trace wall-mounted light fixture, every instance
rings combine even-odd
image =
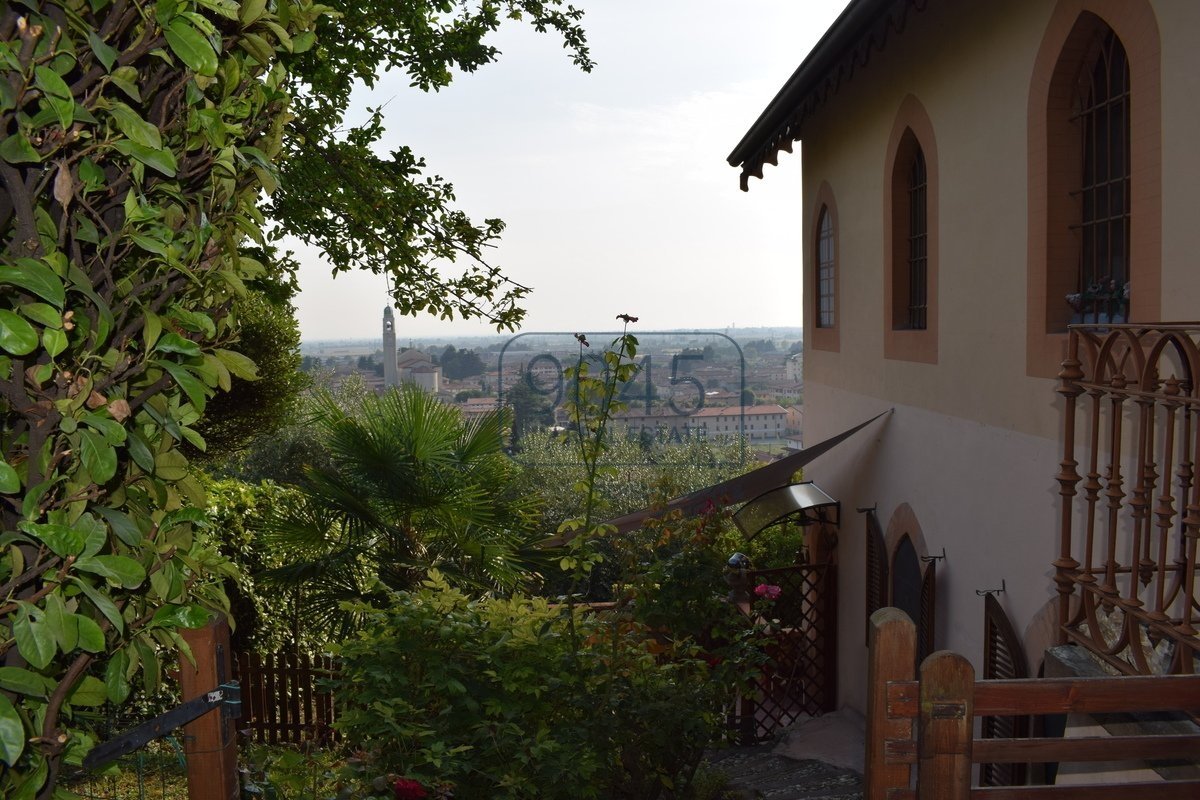
[[[840,526],[840,502],[834,499],[810,481],[787,485],[768,491],[749,501],[733,515],[733,519],[748,541],[765,528],[790,518],[801,526],[822,522]]]

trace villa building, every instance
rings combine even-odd
[[[803,195],[804,441],[816,443],[891,408],[895,413],[815,461],[804,474],[842,503],[837,553],[842,588],[838,609],[839,702],[865,708],[866,618],[875,605],[900,605],[916,618],[923,644],[959,651],[985,672],[984,590],[993,590],[1023,643],[1032,675],[1045,648],[1066,637],[1100,652],[1100,628],[1139,642],[1146,626],[1158,625],[1171,646],[1104,657],[1122,671],[1193,671],[1196,548],[1200,511],[1195,467],[1200,426],[1198,325],[1161,323],[1200,317],[1200,225],[1196,224],[1200,178],[1200,4],[1191,0],[853,0],[738,143],[728,161],[741,170],[743,188],[798,141],[803,147]]]

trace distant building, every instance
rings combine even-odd
[[[786,434],[787,410],[780,405],[771,404],[743,407],[737,406],[720,408],[708,407],[697,412],[689,418],[692,428],[700,432],[705,438],[731,437],[742,435],[752,442],[780,440]]]

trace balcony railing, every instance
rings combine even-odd
[[[1062,639],[1088,648],[1115,669],[1125,673],[1195,673],[1200,646],[1196,625],[1200,620],[1196,583],[1197,543],[1200,533],[1200,482],[1195,475],[1200,446],[1200,323],[1143,325],[1072,325],[1058,391],[1065,399],[1062,460],[1057,478],[1061,494],[1060,553],[1055,565]]]

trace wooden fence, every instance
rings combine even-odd
[[[242,717],[238,724],[240,729],[248,730],[253,741],[264,743],[325,743],[336,736],[331,726],[337,716],[332,694],[322,690],[318,682],[322,679],[334,677],[336,668],[332,658],[323,656],[314,658],[293,652],[281,652],[273,654],[238,653],[234,662],[234,677],[241,682]]]
[[[919,681],[914,679],[915,630],[906,613],[885,607],[871,616],[866,765],[866,799],[873,800],[1012,800],[1043,797],[1058,800],[1194,800],[1200,796],[1200,780],[1046,786],[972,787],[973,764],[986,763],[1104,762],[1118,759],[1200,759],[1200,733],[1177,735],[1143,735],[1067,738],[975,739],[974,717],[1141,711],[1200,710],[1200,676],[993,680],[975,682],[973,666],[962,655],[939,650],[921,662]],[[916,789],[911,789],[914,767]]]

